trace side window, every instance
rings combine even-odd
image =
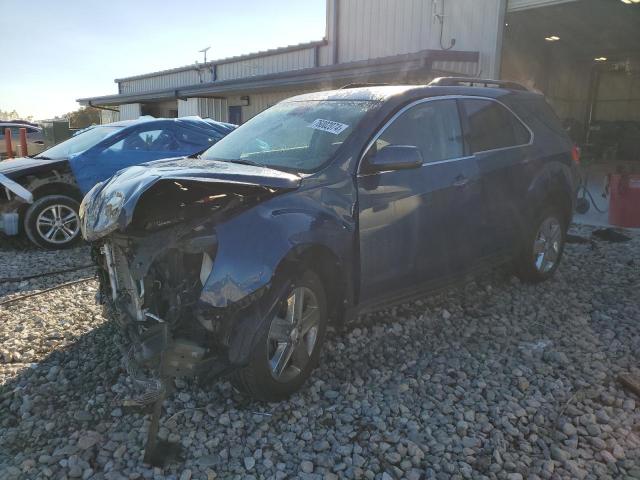
[[[468,140],[472,153],[525,144],[530,141],[530,133],[522,123],[510,112],[503,106],[494,101],[479,99],[463,99],[461,102],[468,121],[469,127]]]
[[[464,151],[460,122],[457,107],[454,100],[435,100],[421,103],[410,108],[397,118],[378,138],[375,143],[376,152],[387,145],[410,145],[418,147],[421,151],[425,163],[433,162],[462,157]]]
[[[178,150],[179,145],[173,132],[167,129],[157,129],[159,130],[137,131],[131,133],[124,138],[110,146],[104,151],[113,152],[152,151],[171,151]]]

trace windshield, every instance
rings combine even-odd
[[[60,159],[67,158],[72,155],[80,153],[95,145],[108,136],[124,128],[120,126],[97,126],[89,129],[42,152],[36,158]]]
[[[272,168],[304,172],[311,172],[318,169],[330,159],[339,147],[354,130],[366,112],[377,106],[379,102],[367,101],[325,101],[314,101],[284,102],[265,111],[253,118],[206,151],[201,158],[208,160],[219,160],[264,165]]]

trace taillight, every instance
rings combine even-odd
[[[572,160],[578,165],[580,164],[580,148],[576,145],[574,144],[571,151]]]

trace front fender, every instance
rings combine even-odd
[[[350,265],[352,258],[352,247],[354,243],[355,221],[346,213],[350,210],[324,206],[313,198],[313,193],[293,192],[278,197],[259,205],[216,227],[217,247],[213,268],[203,287],[200,300],[215,307],[224,308],[239,301],[270,283],[279,266],[292,251],[307,246],[323,246],[330,250],[343,265]]]

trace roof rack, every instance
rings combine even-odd
[[[390,85],[387,83],[377,82],[367,83],[361,82],[363,83],[359,83],[355,82],[357,83],[350,83],[343,86],[338,89],[347,89],[365,87],[386,86]]]
[[[494,87],[512,90],[528,91],[528,89],[524,86],[516,82],[498,80],[467,77],[439,77],[431,81],[428,85],[431,86],[475,86]]]

